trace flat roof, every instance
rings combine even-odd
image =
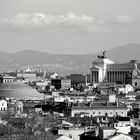
[[[72,109],[77,110],[81,109],[82,110],[90,110],[93,109],[91,110],[95,109],[97,110],[104,109],[127,109],[127,108],[124,104],[120,103],[119,103],[117,107],[115,103],[108,103],[108,106],[106,102],[95,102],[91,104],[91,106],[88,105],[84,103],[79,103],[79,105],[78,106],[74,105],[73,104]]]

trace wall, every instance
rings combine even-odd
[[[108,129],[110,128],[99,128],[99,138],[103,139],[107,137],[111,136],[115,134],[116,130],[112,128]]]
[[[140,78],[134,78],[136,79],[132,79],[132,86],[136,87],[140,86]],[[137,85],[135,85],[135,82],[137,82]]]

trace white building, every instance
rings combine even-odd
[[[118,93],[118,94],[123,93],[127,94],[128,93],[134,91],[134,90],[133,86],[132,86],[128,84],[126,85],[125,86],[116,88],[116,89]]]
[[[16,79],[16,77],[7,75],[7,74],[0,76],[0,81],[1,83],[12,82]]]
[[[71,140],[80,140],[80,134],[84,133],[84,129],[76,128],[78,129],[72,128],[68,129],[70,130],[59,129],[58,132],[59,135],[67,136],[67,137],[71,136]],[[66,140],[66,139],[65,138],[65,140]]]
[[[0,102],[0,111],[6,111],[7,109],[7,101],[3,99],[1,99]]]
[[[100,58],[99,59],[94,61],[93,64],[94,65],[90,68],[91,72],[91,81],[94,83],[103,82],[105,80],[106,76],[107,66],[113,64],[114,64],[114,62],[108,59],[104,59]]]
[[[120,117],[118,121],[115,123],[114,124],[114,128],[115,128],[117,133],[129,134],[131,131],[132,122],[130,118],[128,117]]]
[[[106,59],[106,57],[104,53],[102,56],[98,56],[98,59],[94,61],[92,67],[90,68],[91,74],[91,82],[94,86],[94,84],[106,81],[109,82],[120,83],[122,84],[127,83],[135,86],[139,86],[140,82],[139,83],[140,79],[140,64],[138,64],[134,61],[127,63],[115,64],[112,60]]]
[[[118,133],[117,135],[116,130],[117,129],[110,127],[101,127],[99,130],[99,137],[100,139],[109,140],[134,140],[134,137],[130,135],[126,134]]]
[[[51,75],[51,78],[54,79],[58,77],[59,75],[56,73],[55,73]]]
[[[54,98],[53,96],[54,102],[65,102],[65,100],[70,100],[68,98],[61,96],[55,96]]]
[[[117,103],[117,101],[114,105],[114,103],[104,102],[95,102],[88,105],[83,104],[85,103],[80,103],[76,106],[73,106],[71,112],[71,117],[74,117],[82,113],[86,114],[84,116],[94,117],[99,116],[105,116],[107,113],[108,117],[113,117],[117,115],[124,117],[126,117],[128,112],[128,108],[122,104],[121,103]]]

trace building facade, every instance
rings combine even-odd
[[[0,78],[0,83],[13,82],[16,78],[17,77],[6,75],[1,75]]]
[[[126,117],[128,112],[128,108],[125,106],[119,103],[112,103],[106,102],[106,103],[104,102],[100,103],[96,102],[98,103],[94,103],[87,105],[81,103],[80,105],[80,102],[77,106],[73,106],[71,110],[71,117],[74,117],[81,114],[82,112],[83,116],[94,117],[99,116],[103,116],[108,115],[108,117],[113,117],[118,115],[119,116]]]
[[[98,57],[98,59],[94,61],[92,67],[90,68],[91,76],[91,83],[96,84],[96,83],[100,83],[105,81],[108,82],[112,82],[122,84],[126,84],[124,83],[130,84],[135,86],[139,86],[140,84],[140,74],[139,67],[140,69],[140,64],[137,64],[136,61],[132,61],[129,63],[116,64],[111,60],[107,59],[104,57]]]
[[[6,111],[7,109],[7,101],[3,99],[1,99],[0,102],[0,111]]]

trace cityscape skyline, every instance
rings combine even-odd
[[[140,140],[140,49],[140,18],[140,1],[138,0],[60,0],[0,0],[0,140],[64,140]]]

